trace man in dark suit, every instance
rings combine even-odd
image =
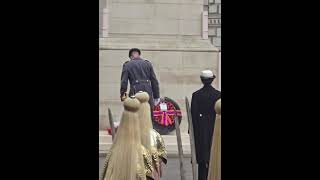
[[[151,109],[151,116],[153,120],[153,109],[154,105],[159,103],[160,101],[159,83],[154,72],[152,64],[147,60],[140,58],[141,52],[138,48],[134,48],[129,51],[129,55],[130,61],[126,61],[123,65],[121,77],[121,81],[120,96],[122,102],[124,100],[124,96],[127,91],[128,79],[130,83],[130,88],[129,97],[140,91],[144,91],[148,93],[150,98],[149,97],[149,102]]]
[[[210,152],[212,141],[213,132],[216,114],[214,107],[217,100],[221,98],[221,92],[215,89],[211,84],[215,77],[212,72],[213,71],[207,70],[202,71],[200,76],[201,80],[204,85],[201,89],[197,91],[192,94],[191,109],[192,119],[194,131],[195,141],[196,154],[196,158],[198,165],[198,180],[207,180],[208,171],[210,156]]]

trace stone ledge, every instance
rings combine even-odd
[[[166,38],[146,37],[145,38],[141,37],[111,37],[107,38],[99,38],[99,50],[127,50],[133,47],[139,47],[143,51],[168,51],[191,52],[219,52],[220,50],[210,43],[209,40],[204,40],[200,38],[175,38],[171,37]]]
[[[117,0],[111,3],[124,3],[128,4],[132,3],[139,4],[155,4],[153,3],[162,4],[185,4],[198,5],[202,5],[203,3],[203,1],[199,0],[183,0],[185,1],[177,0],[155,0],[151,1],[141,0]]]
[[[213,49],[195,48],[190,49],[186,48],[159,48],[153,47],[155,48],[150,47],[152,48],[138,48],[142,51],[168,51],[185,52],[220,52],[220,50],[218,49]],[[142,46],[133,45],[132,46],[128,46],[128,47],[129,48],[121,47],[116,48],[108,47],[99,47],[99,50],[126,50],[130,49],[129,47],[140,47]]]

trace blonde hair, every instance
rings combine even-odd
[[[221,180],[221,99],[220,99],[216,102],[215,106],[215,110],[217,114],[216,117],[214,129],[213,138],[211,149],[211,154],[209,167],[208,180]]]
[[[137,99],[133,98],[126,98],[124,101],[124,111],[122,115],[120,124],[117,131],[114,142],[110,150],[112,153],[108,165],[106,172],[105,180],[136,180],[137,174],[137,165],[144,169],[144,163],[142,154],[141,149],[141,143],[139,130],[138,123],[138,116],[137,112],[140,107],[140,103]],[[146,176],[143,176],[142,179],[146,180]]]

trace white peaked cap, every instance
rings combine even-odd
[[[203,70],[202,72],[201,70],[201,75],[200,76],[204,78],[214,78],[213,72],[210,70]]]

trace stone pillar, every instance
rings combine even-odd
[[[109,12],[108,8],[104,8],[103,11],[103,16],[102,20],[103,18],[102,29],[102,37],[104,38],[108,37],[109,27]]]
[[[103,37],[102,36],[103,18],[103,9],[106,8],[106,0],[99,0],[99,38]]]
[[[203,11],[202,14],[202,38],[204,39],[208,39],[208,13],[207,11]]]

